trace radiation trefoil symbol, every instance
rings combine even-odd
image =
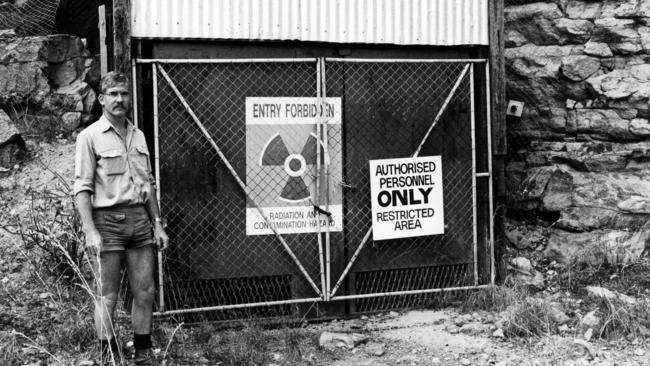
[[[281,135],[278,132],[270,137],[264,146],[261,152],[259,162],[259,166],[282,166],[288,177],[286,182],[278,198],[283,201],[290,203],[298,203],[312,199],[310,189],[305,182],[304,178],[310,170],[309,167],[314,167],[317,163],[317,149],[319,145],[321,149],[321,164],[330,162],[329,157],[322,141],[318,139],[315,133],[310,134],[300,153],[290,153]]]

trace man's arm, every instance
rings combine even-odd
[[[96,161],[91,140],[83,131],[77,138],[75,156],[75,179],[73,191],[75,198],[77,208],[82,222],[82,226],[86,239],[86,248],[99,254],[102,242],[102,239],[94,224],[92,217],[92,211],[91,196],[94,190],[94,177],[96,166]]]
[[[158,203],[156,193],[156,189],[155,185],[151,184],[151,194],[147,201],[146,207],[150,218],[152,220],[154,228],[154,239],[159,249],[165,250],[168,246],[169,239],[162,225]]]
[[[102,243],[102,239],[100,234],[96,228],[92,218],[91,193],[88,191],[81,191],[75,195],[77,209],[79,213],[82,222],[82,226],[86,239],[86,247],[95,253],[99,253]]]

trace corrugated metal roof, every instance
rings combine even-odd
[[[132,0],[132,36],[138,38],[209,39],[266,40],[292,40],[343,43],[397,44],[402,45],[488,45],[488,23],[487,0]]]

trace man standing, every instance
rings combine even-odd
[[[133,300],[132,317],[136,365],[153,365],[155,361],[151,348],[152,307],[155,293],[153,275],[154,269],[153,244],[164,250],[169,243],[161,222],[148,150],[144,136],[126,117],[131,102],[129,81],[123,73],[110,72],[101,79],[98,99],[103,111],[102,117],[79,134],[76,144],[74,192],[86,239],[86,247],[93,261],[93,269],[97,283],[95,305],[95,326],[101,347],[103,362],[119,358],[120,353],[113,326],[113,318],[121,277],[121,265],[125,264]]]

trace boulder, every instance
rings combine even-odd
[[[569,112],[567,122],[568,125],[578,133],[588,134],[593,138],[600,140],[636,140],[638,137],[630,132],[630,121],[620,117],[616,111],[607,109],[576,109]]]
[[[560,211],[565,208],[570,207],[572,203],[573,179],[570,173],[558,169],[553,173],[546,186],[543,194],[541,198],[541,204],[538,208],[542,211],[553,212]]]
[[[602,10],[601,17],[606,18],[645,18],[650,17],[650,4],[645,0],[619,0],[615,1],[608,1],[603,5]]]
[[[519,47],[529,42],[528,41],[521,33],[516,30],[510,29],[506,29],[505,32],[505,47],[508,48]]]
[[[0,64],[23,63],[38,61],[48,62],[48,38],[45,36],[38,36],[36,37],[28,37],[12,38],[0,40]]]
[[[522,257],[515,257],[510,260],[510,264],[515,270],[525,272],[529,272],[533,271],[533,267],[531,262],[528,258]]]
[[[505,22],[517,22],[537,18],[554,19],[561,18],[563,14],[559,7],[553,3],[536,2],[536,3],[527,4],[516,6],[510,6],[505,8],[504,12]]]
[[[85,59],[79,57],[71,59],[58,63],[50,63],[48,69],[49,80],[52,86],[56,88],[70,85],[75,81],[81,77],[85,70]]]
[[[551,302],[548,307],[549,311],[548,315],[551,320],[558,325],[566,324],[571,320],[564,310],[562,305],[557,302]]]
[[[548,182],[550,180],[556,169],[555,167],[537,167],[529,170],[527,175],[523,181],[516,187],[511,187],[510,207],[520,210],[533,210],[537,209],[541,198]]]
[[[580,320],[580,326],[583,330],[592,329],[598,329],[600,325],[601,321],[600,317],[596,316],[597,310],[594,310],[584,315]]]
[[[642,51],[641,39],[635,21],[631,19],[602,18],[595,21],[595,25],[592,36],[591,41],[598,42],[607,43],[612,51],[616,54],[628,55],[638,53]]]
[[[29,101],[33,103],[39,104],[43,102],[50,91],[50,87],[46,76],[43,70],[48,65],[44,62],[29,62],[23,63],[0,64],[0,104],[20,104]]]
[[[552,228],[544,255],[548,258],[564,264],[576,259],[583,263],[588,263],[592,265],[599,265],[607,262],[612,265],[629,263],[638,260],[645,249],[645,243],[650,241],[650,234],[647,229],[641,231],[617,230],[597,230],[579,233],[566,231],[558,228]]]
[[[85,48],[83,43],[79,37],[68,35],[52,35],[47,37],[47,61],[50,63],[61,63],[72,59],[81,57],[85,55],[84,51]]]
[[[539,226],[527,225],[523,223],[517,223],[510,221],[505,224],[505,236],[510,244],[520,250],[533,249],[545,243],[546,236],[545,229]]]
[[[547,46],[539,47],[528,44],[523,46],[505,50],[507,82],[507,93],[526,101],[528,105],[537,106],[564,106],[567,98],[575,100],[583,100],[591,97],[591,91],[587,83],[568,83],[560,79],[562,62],[565,57],[582,54],[585,46]]]
[[[619,203],[628,199],[633,196],[646,197],[650,197],[650,180],[647,172],[607,172],[591,173],[570,171],[574,184],[573,196],[574,206],[586,206],[607,208],[617,210]]]
[[[351,349],[359,344],[368,341],[368,336],[356,333],[343,333],[329,332],[325,331],[320,334],[319,339],[319,347],[345,347]]]
[[[588,78],[587,82],[596,93],[610,99],[623,99],[627,98],[634,101],[647,101],[650,97],[650,64],[644,64],[642,65],[634,65],[624,69],[617,69],[605,74]]]
[[[0,168],[6,169],[10,169],[24,158],[27,152],[25,143],[20,134],[19,130],[14,126],[9,117],[4,111],[0,110]]]
[[[59,88],[54,90],[48,101],[48,106],[50,110],[60,110],[82,112],[90,113],[94,102],[96,98],[96,94],[86,82],[76,81],[73,84]]]
[[[573,19],[562,18],[556,20],[554,24],[557,30],[559,37],[558,44],[583,44],[590,39],[594,25],[591,21],[587,20]]]
[[[613,53],[607,44],[608,43],[588,41],[585,45],[584,53],[588,55],[600,57],[612,57]]]
[[[506,27],[509,31],[515,31],[532,43],[538,45],[547,45],[580,44],[586,42],[589,38],[593,25],[590,21],[582,19],[575,19],[563,18],[563,13],[557,5],[552,3],[547,3],[540,2],[536,3],[507,7],[504,12]]]
[[[588,19],[592,20],[598,18],[600,15],[602,4],[601,2],[585,1],[576,1],[570,0],[567,4],[566,9],[566,13],[569,18],[576,19]]]
[[[72,132],[80,126],[81,122],[81,112],[65,112],[61,117],[62,127],[65,132]]]
[[[538,160],[544,160],[544,165],[553,164],[565,164],[578,171],[604,172],[611,171],[621,171],[627,169],[629,161],[635,159],[644,160],[650,157],[650,143],[646,142],[641,142],[633,144],[626,144],[609,142],[593,141],[588,141],[584,142],[539,142],[531,144],[529,155],[536,155]]]
[[[636,118],[630,121],[630,132],[636,136],[641,138],[645,138],[650,136],[650,121],[646,118]]]
[[[4,143],[15,135],[19,135],[20,134],[19,130],[15,127],[10,118],[4,111],[0,109],[0,144]]]
[[[585,80],[599,71],[601,64],[597,58],[581,55],[575,55],[571,56],[567,56],[562,59],[561,72],[564,76],[573,81],[581,81]]]
[[[634,304],[637,300],[632,297],[601,287],[597,286],[586,286],[585,289],[589,295],[595,297],[605,299],[610,301],[615,300],[619,300],[628,304]]]

